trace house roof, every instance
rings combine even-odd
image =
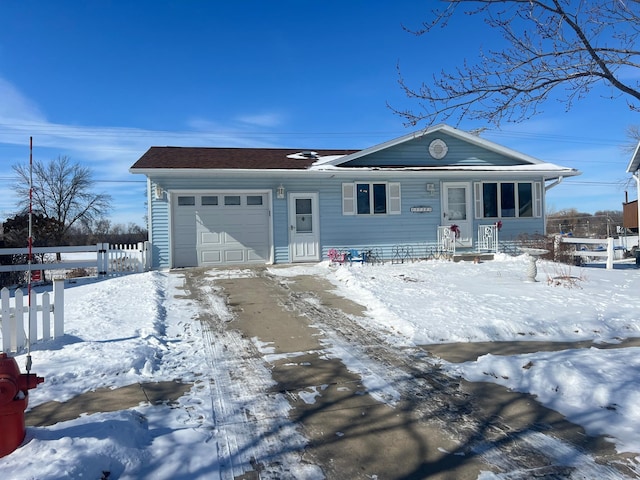
[[[634,173],[640,169],[640,142],[639,142],[633,154],[629,164],[627,168],[627,173]]]
[[[129,170],[158,169],[266,169],[304,170],[309,168],[319,159],[325,157],[345,156],[355,152],[355,150],[318,150],[259,148],[217,148],[195,147],[162,147],[154,146],[149,149]]]
[[[451,172],[461,171],[490,172],[536,172],[548,179],[580,175],[578,170],[545,162],[444,124],[440,124],[361,150],[329,150],[325,149],[311,150],[272,148],[217,148],[195,147],[151,147],[130,169],[131,173],[160,174],[168,174],[180,169],[184,172],[200,170],[253,170],[273,171],[330,170],[346,172],[353,169],[363,172],[367,170],[392,170],[396,171],[439,170]],[[517,163],[507,167],[493,167],[488,165],[464,166],[460,165],[438,166],[379,165],[370,167],[350,165],[349,162],[433,133],[442,133],[459,139],[465,142],[513,159]]]

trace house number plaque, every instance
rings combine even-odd
[[[426,206],[414,206],[416,207],[411,207],[410,210],[413,213],[429,213],[433,211],[432,207]]]

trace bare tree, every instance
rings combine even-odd
[[[48,218],[57,220],[59,226],[53,237],[54,241],[61,243],[70,228],[81,221],[90,221],[103,215],[110,207],[111,197],[106,194],[97,194],[93,192],[94,182],[89,168],[71,162],[68,156],[59,156],[58,158],[47,163],[33,161],[33,188],[32,195],[34,211]],[[18,199],[18,208],[23,212],[27,211],[29,205],[30,175],[28,165],[19,164],[12,166],[17,177],[13,187]]]
[[[412,126],[422,122],[429,124],[450,119],[459,123],[463,118],[489,121],[498,127],[502,121],[518,122],[540,113],[544,102],[552,98],[564,102],[568,111],[574,102],[583,98],[597,85],[609,86],[612,97],[626,97],[628,108],[640,110],[640,52],[637,48],[640,31],[640,2],[636,0],[446,0],[447,7],[432,11],[433,20],[422,24],[421,29],[406,29],[419,36],[426,35],[437,27],[445,28],[454,15],[463,14],[481,17],[492,32],[500,32],[510,46],[501,51],[479,52],[478,63],[467,62],[453,71],[439,73],[417,88],[410,87],[398,67],[400,85],[408,97],[418,101],[419,111],[392,109]]]
[[[626,134],[630,141],[630,142],[626,144],[622,147],[624,153],[630,156],[634,153],[640,141],[640,127],[637,125],[632,125],[627,128]]]

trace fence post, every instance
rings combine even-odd
[[[54,339],[61,338],[64,334],[64,279],[55,279],[53,291],[54,293]]]
[[[96,245],[97,251],[97,264],[98,276],[105,275],[108,273],[108,253],[109,245],[104,243],[99,243]],[[55,306],[55,299],[54,301],[54,308]]]
[[[606,269],[613,269],[614,247],[614,241],[613,237],[608,237],[607,240],[607,256]]]
[[[135,246],[136,247],[138,252],[136,260],[136,272],[140,273],[146,271],[144,263],[144,253],[143,249],[144,247],[142,242],[138,242]]]
[[[7,353],[11,351],[11,326],[12,322],[10,304],[10,291],[6,288],[2,288],[0,292],[1,310],[2,336],[2,352]]]
[[[28,299],[29,303],[28,314],[28,337],[29,345],[37,342],[38,338],[38,332],[37,323],[38,318],[37,311],[37,294],[33,291]]]
[[[48,292],[44,292],[42,296],[42,340],[46,341],[50,340],[51,336],[50,327],[50,314],[51,310],[50,305],[50,297]]]
[[[150,245],[151,245],[149,241],[145,241],[144,243],[143,241],[143,251],[144,271],[149,271],[151,268],[151,256],[150,252],[151,250]]]
[[[15,300],[14,315],[13,321],[11,323],[11,328],[12,346],[13,351],[17,351],[24,346],[25,342],[24,317],[24,295],[21,289],[16,289],[14,299]]]

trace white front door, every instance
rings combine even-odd
[[[463,247],[472,247],[473,239],[472,225],[473,225],[471,205],[471,184],[467,182],[449,182],[443,183],[442,190],[442,213],[443,211],[442,225],[450,226],[457,225],[460,234],[456,241],[457,245]]]
[[[289,239],[291,262],[316,261],[320,261],[319,238],[318,193],[289,193],[288,198],[289,222]]]

